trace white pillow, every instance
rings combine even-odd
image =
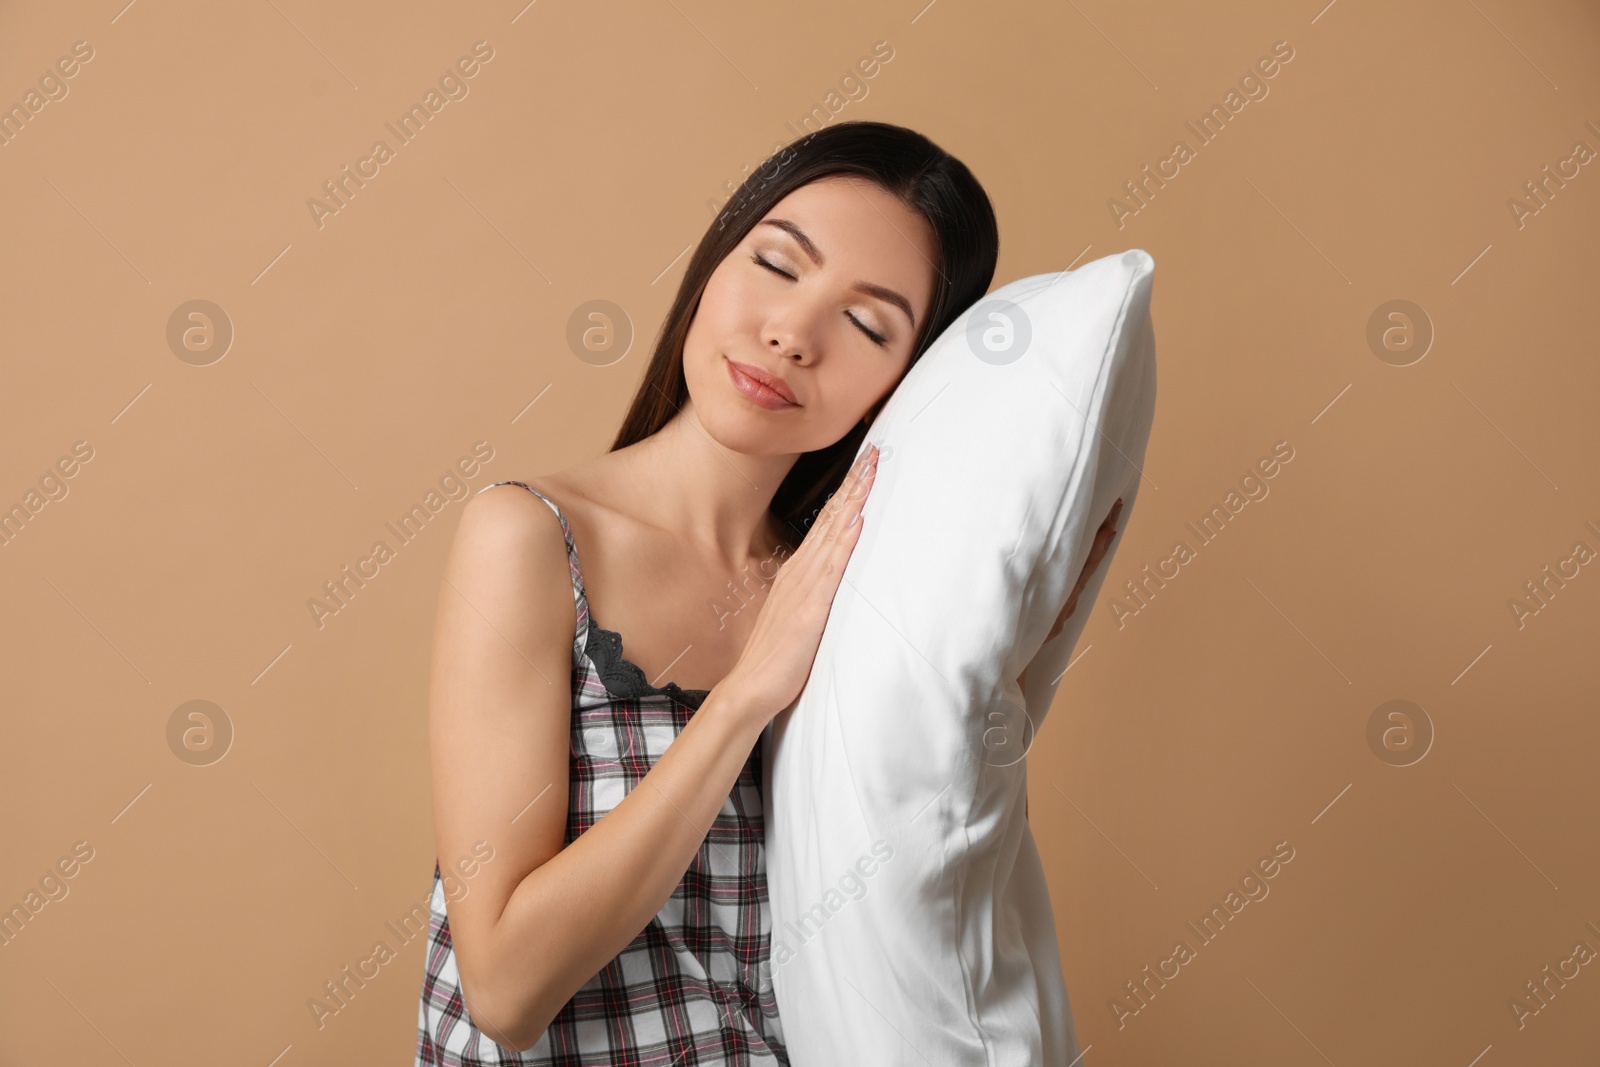
[[[1154,260],[1135,249],[1066,272],[1025,277],[984,297],[946,329],[898,386],[867,434],[882,451],[860,538],[845,570],[805,689],[763,735],[772,980],[793,1067],[879,1064],[1066,1066],[1079,1056],[1045,877],[1024,815],[1027,747],[1044,719],[1134,508],[1154,409],[1156,376],[1149,304]],[[1116,498],[1123,498],[1116,539],[1061,634],[1045,641],[1082,567],[1097,530]]]

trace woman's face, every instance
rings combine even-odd
[[[839,441],[896,386],[910,363],[913,341],[926,316],[936,276],[936,237],[926,220],[869,180],[839,175],[811,182],[784,196],[718,266],[707,283],[685,341],[684,368],[694,414],[710,435],[726,447],[745,454],[776,455],[814,451]],[[736,364],[781,382],[794,403],[784,403],[736,369]]]

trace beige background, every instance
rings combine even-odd
[[[434,598],[460,504],[453,500],[320,629],[306,604],[473,449],[493,448],[467,487],[559,469],[608,446],[692,246],[732,188],[882,40],[894,54],[837,114],[919,128],[969,163],[995,200],[1003,241],[995,285],[1138,246],[1153,254],[1161,387],[1145,492],[1031,762],[1033,822],[1049,871],[1085,1064],[1588,1064],[1600,1049],[1600,964],[1589,963],[1519,1023],[1511,1002],[1582,942],[1600,951],[1595,698],[1600,565],[1585,565],[1520,626],[1508,603],[1583,543],[1600,551],[1594,316],[1600,165],[1586,164],[1520,225],[1508,202],[1584,144],[1600,152],[1600,13],[1578,0],[1303,4],[911,3],[763,7],[700,2],[332,6],[287,0],[223,4],[108,1],[0,8],[0,105],[19,103],[79,40],[94,54],[0,151],[5,418],[0,419],[0,508],[23,504],[79,441],[93,453],[0,552],[6,666],[0,908],[17,906],[79,841],[94,855],[0,952],[0,1060],[7,1064],[409,1064],[423,959],[414,940],[320,1030],[307,1003],[427,892],[433,864],[424,698]],[[319,228],[307,204],[479,40],[494,50],[456,99]],[[1280,440],[1295,458],[1135,616],[1119,627],[1110,596],[1155,563]],[[1138,1013],[1118,1021],[1112,1002],[1157,961],[1279,841],[1295,858]],[[1120,229],[1107,202],[1154,165],[1281,40],[1294,57]],[[621,360],[597,368],[567,348],[568,316],[593,298],[620,304],[637,336]],[[166,738],[175,709],[197,698],[220,706],[235,732],[224,759],[201,767],[180,761]],[[197,367],[168,347],[168,320],[195,298],[218,304],[235,331],[224,358]],[[1368,320],[1393,299],[1419,305],[1436,336],[1417,363],[1368,346]],[[1434,736],[1421,761],[1413,750],[1369,745],[1368,720],[1391,699],[1420,705]]]

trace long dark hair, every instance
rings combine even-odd
[[[913,345],[909,369],[950,322],[987,292],[998,257],[998,232],[992,205],[981,185],[962,162],[919,133],[900,126],[872,121],[842,121],[811,133],[775,152],[745,180],[699,241],[661,329],[643,379],[609,451],[622,449],[657,432],[676,414],[689,395],[682,360],[684,342],[705,287],[713,271],[778,201],[800,186],[831,175],[858,175],[874,182],[928,220],[938,244],[937,275],[928,312]],[[840,484],[864,438],[873,413],[833,445],[801,455],[775,493],[770,508],[791,548],[799,544],[813,517]]]

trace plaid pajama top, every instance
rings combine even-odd
[[[756,745],[684,877],[649,925],[564,1005],[535,1046],[524,1052],[502,1047],[472,1023],[461,994],[441,874],[436,862],[428,948],[418,1016],[416,1066],[473,1067],[480,1065],[620,1065],[627,1067],[690,1067],[697,1065],[788,1064],[770,973],[770,923],[765,868],[761,744]],[[577,616],[573,651],[570,779],[566,845],[592,826],[639,783],[705,699],[708,691],[649,686],[642,670],[622,657],[622,637],[595,625],[590,615],[571,529],[558,506],[523,482],[505,481],[530,490],[554,510],[565,536]]]

